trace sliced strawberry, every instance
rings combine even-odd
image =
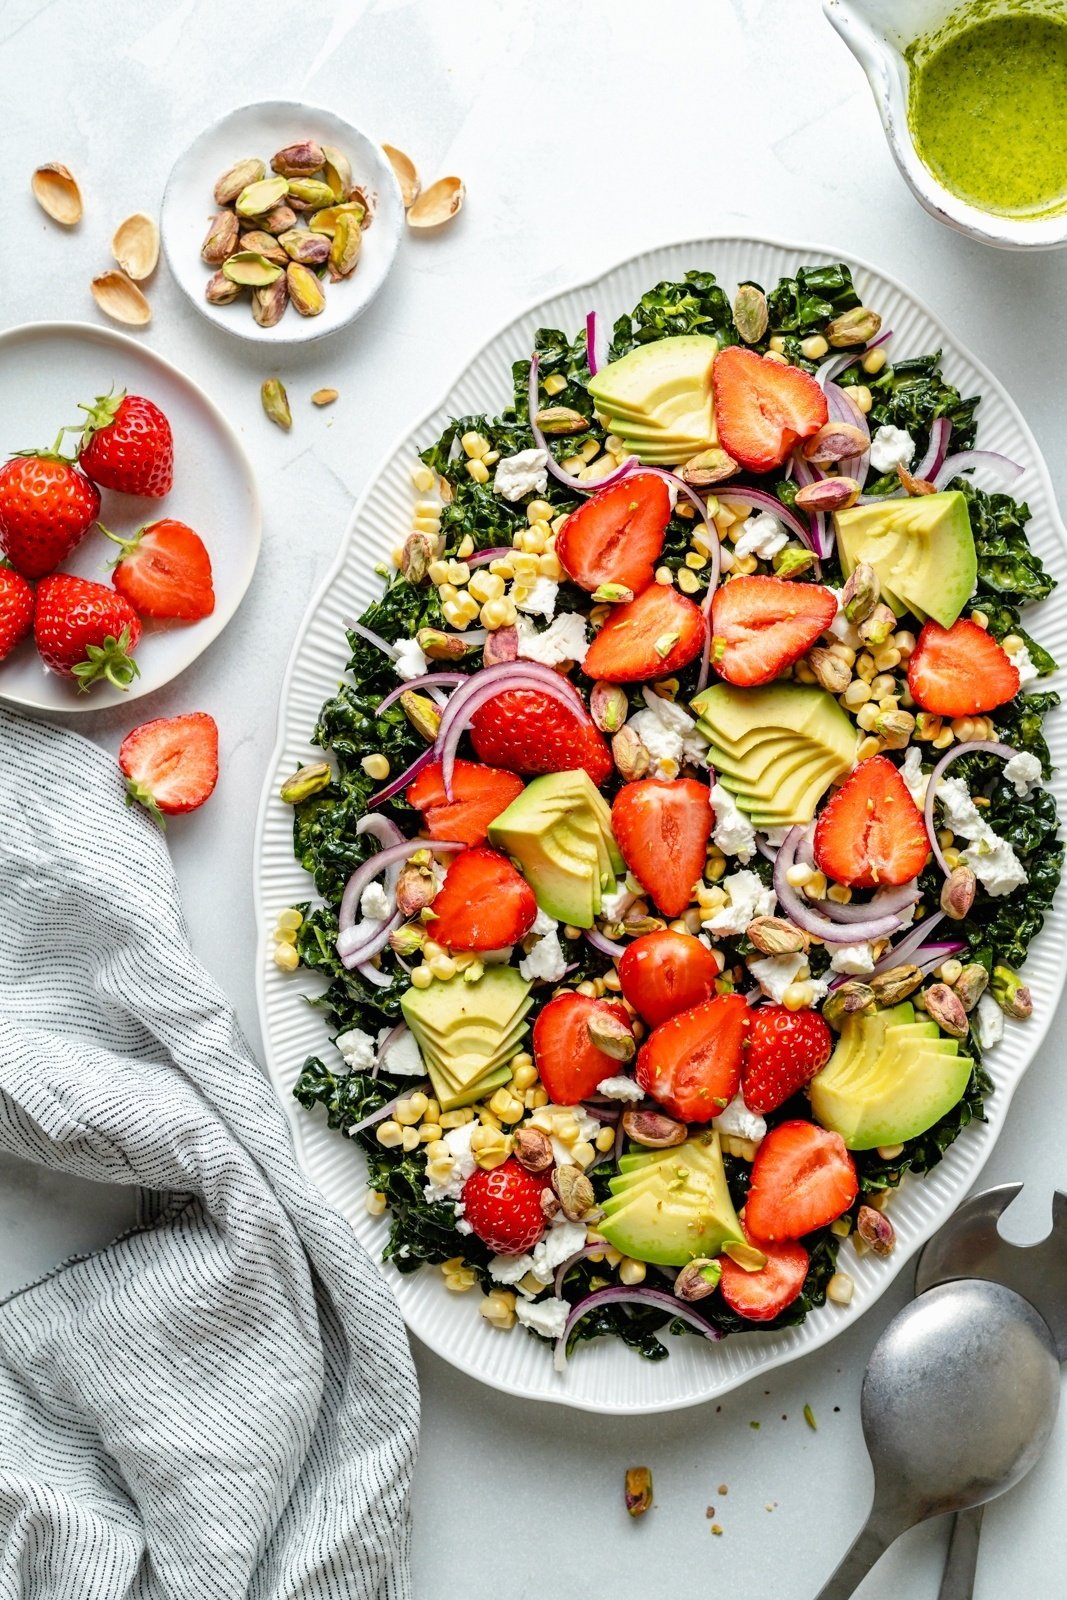
[[[718,589],[712,603],[712,634],[711,659],[717,673],[732,684],[746,686],[768,683],[805,654],[834,619],[838,607],[834,594],[819,584],[794,582],[770,576],[755,575],[735,577]]]
[[[876,755],[860,763],[829,801],[817,821],[814,838],[814,853],[820,872],[851,888],[906,884],[921,872],[929,856],[930,847],[924,819],[894,763],[885,755]]]
[[[614,768],[610,750],[594,724],[537,690],[507,690],[479,708],[473,715],[470,738],[481,761],[527,775],[584,769],[595,784],[603,784]]]
[[[710,998],[715,993],[715,982],[720,970],[719,962],[709,949],[691,934],[662,929],[639,937],[627,946],[617,966],[624,996],[648,1025],[654,1028],[680,1011],[689,1009]]]
[[[0,661],[4,660],[32,629],[34,613],[34,590],[26,579],[10,568],[0,566]]]
[[[434,919],[428,926],[433,939],[451,949],[466,951],[495,950],[518,942],[530,931],[537,914],[537,905],[533,890],[503,855],[484,847],[468,848],[453,858],[444,883],[432,902]]]
[[[531,1174],[512,1156],[493,1170],[476,1169],[467,1179],[462,1192],[464,1214],[474,1234],[496,1254],[522,1254],[537,1242],[545,1228],[545,1217],[541,1207],[541,1196],[548,1180],[548,1174]]]
[[[830,1029],[820,1013],[810,1009],[793,1012],[778,1004],[764,1004],[754,1012],[749,1031],[742,1081],[742,1093],[747,1108],[761,1114],[775,1110],[805,1086],[828,1060],[834,1046]]]
[[[745,1210],[745,1225],[755,1242],[799,1239],[839,1218],[854,1202],[859,1188],[854,1164],[840,1136],[803,1120],[792,1120],[775,1126],[760,1143],[755,1158]]]
[[[721,1259],[722,1274],[720,1284],[723,1299],[732,1310],[749,1321],[761,1323],[771,1321],[796,1300],[803,1288],[809,1267],[809,1253],[797,1242],[772,1243],[760,1240],[757,1246],[767,1258],[765,1266],[755,1272],[749,1272],[724,1255]]]
[[[435,762],[426,767],[407,788],[406,797],[410,804],[423,813],[423,823],[431,837],[456,840],[472,846],[486,842],[488,827],[523,790],[523,782],[514,773],[472,762],[457,760],[454,766],[452,784],[454,800],[450,803],[445,795],[441,762]]]
[[[647,779],[622,786],[612,805],[612,832],[627,865],[666,917],[679,917],[690,903],[695,885],[701,880],[714,819],[708,787],[694,779],[664,781]]]
[[[201,806],[213,792],[218,778],[218,728],[213,718],[205,713],[192,713],[171,718],[155,719],[132,730],[122,742],[118,755],[119,765],[127,780],[128,800],[140,803],[156,816],[189,812]]]
[[[766,472],[782,464],[798,440],[812,436],[828,419],[827,399],[815,379],[800,369],[759,355],[737,345],[723,350],[715,360],[712,376],[715,415],[720,445],[743,467],[753,472]]]
[[[212,613],[215,604],[210,557],[199,535],[187,525],[174,519],[165,518],[143,527],[129,539],[123,539],[102,528],[103,532],[120,546],[122,553],[114,568],[112,580],[115,588],[128,599],[141,616],[195,621]]]
[[[681,670],[702,651],[708,623],[699,606],[671,586],[654,584],[629,603],[615,606],[590,647],[581,670],[591,678],[609,682],[637,682],[663,677]]]
[[[908,666],[908,686],[914,700],[922,709],[937,715],[952,717],[972,716],[994,710],[1014,697],[1020,690],[1020,674],[1005,650],[987,631],[968,619],[960,618],[947,630],[932,620],[924,624]]]
[[[570,992],[555,997],[540,1011],[533,1029],[533,1055],[541,1081],[553,1104],[572,1106],[595,1093],[600,1081],[619,1074],[620,1062],[597,1047],[590,1036],[590,1025],[600,1015],[606,1015],[630,1028],[630,1017],[624,1005]]]
[[[617,584],[639,594],[653,582],[655,566],[661,551],[671,512],[670,494],[666,482],[653,474],[635,472],[619,483],[590,497],[568,517],[556,539],[555,553],[569,576],[589,593],[606,584]]]
[[[732,994],[716,997],[677,1015],[655,1028],[639,1051],[636,1075],[639,1085],[671,1115],[686,1122],[706,1123],[719,1114],[738,1091],[741,1077],[743,1045],[751,1011],[741,995]]]

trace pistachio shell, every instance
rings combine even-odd
[[[133,281],[142,281],[151,276],[158,262],[160,238],[158,226],[152,217],[142,212],[133,214],[120,223],[112,239],[112,253],[117,263]]]
[[[383,144],[382,148],[398,181],[405,209],[409,209],[418,197],[421,186],[417,171],[411,159],[403,152],[388,144]]]
[[[231,303],[237,298],[241,291],[241,286],[232,282],[219,270],[209,279],[205,289],[205,297],[208,303],[215,305],[223,305]]]
[[[343,152],[329,145],[322,145],[324,178],[331,189],[336,200],[342,201],[352,186],[353,176],[350,162]]]
[[[74,226],[81,219],[83,212],[82,199],[78,185],[67,167],[57,163],[50,163],[36,168],[31,181],[32,192],[44,211],[54,220],[66,227]]]
[[[433,228],[445,224],[455,216],[462,206],[465,196],[465,186],[458,177],[445,177],[436,182],[420,194],[408,210],[406,219],[411,227],[420,229]]]
[[[100,309],[112,319],[130,326],[145,326],[151,319],[151,309],[143,293],[121,270],[110,270],[93,279],[90,286],[93,297]]]

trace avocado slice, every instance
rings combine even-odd
[[[479,1099],[492,1078],[490,1090],[508,1080],[508,1063],[528,1028],[523,1019],[530,1006],[530,985],[515,968],[504,964],[488,965],[479,980],[469,984],[459,975],[447,981],[435,980],[425,989],[409,988],[401,998],[401,1010],[422,1052],[437,1098],[445,1110]]]
[[[710,741],[709,759],[724,787],[736,796],[738,806],[762,826],[786,826],[811,821],[824,790],[852,767],[857,745],[856,728],[831,694],[817,686],[777,682],[754,688],[740,688],[721,682],[701,692],[691,703],[698,716],[698,727]]]
[[[718,350],[718,341],[710,335],[679,335],[640,344],[626,355],[602,367],[586,386],[599,411],[617,417],[631,416],[636,420],[669,413],[669,407],[680,398],[687,400],[690,410],[701,397],[710,395],[712,366]]]
[[[636,1259],[658,1264],[680,1266],[697,1257],[717,1255],[728,1240],[744,1238],[726,1183],[718,1134],[711,1130],[667,1150],[647,1152],[652,1158],[642,1167],[629,1169],[610,1181],[611,1197],[606,1202],[598,1229],[613,1247]]]
[[[930,1129],[963,1097],[972,1071],[971,1059],[959,1052],[958,1041],[942,1036],[932,1019],[916,1019],[913,1007],[906,1002],[889,1010],[847,1018],[842,1028],[841,1039],[828,1063],[812,1081],[809,1090],[813,1117],[822,1125],[840,1134],[848,1148],[860,1150],[904,1142]]]
[[[580,770],[546,775],[533,780],[489,827],[490,842],[516,860],[532,887],[541,908],[556,919],[580,927],[591,927],[600,909],[602,893],[613,887],[617,873],[625,869],[610,828],[610,810],[586,773]]]
[[[834,514],[838,550],[846,578],[862,560],[873,566],[890,607],[900,615],[904,609],[931,616],[947,629],[957,620],[973,593],[977,576],[976,552],[965,498],[960,490],[951,490],[923,496],[897,498],[849,508]],[[887,597],[890,590],[898,604]]]

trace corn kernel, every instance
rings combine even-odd
[[[303,920],[302,914],[295,908],[288,908],[279,913],[276,925],[279,930],[287,929],[298,930],[302,924]]]
[[[950,958],[941,964],[937,971],[938,978],[943,982],[951,986],[958,980],[963,970],[963,964],[954,958]]]
[[[627,1286],[635,1286],[643,1282],[646,1276],[646,1266],[644,1262],[625,1257],[620,1262],[618,1268],[618,1275],[621,1283]]]
[[[467,1123],[474,1120],[474,1111],[468,1106],[442,1113],[439,1120],[442,1128],[448,1130],[463,1126]]]
[[[814,869],[802,863],[797,863],[786,870],[786,879],[789,885],[794,888],[804,888],[810,883],[814,875]]]
[[[585,1140],[579,1140],[570,1148],[571,1160],[584,1168],[588,1167],[595,1159],[596,1151],[593,1144]]]
[[[807,360],[818,360],[829,352],[829,344],[823,335],[815,334],[800,341],[800,352]]]
[[[560,465],[563,470],[576,477],[584,470],[585,464],[585,458],[580,455],[574,455],[565,458],[561,461]]]
[[[718,881],[725,875],[727,868],[726,860],[720,859],[709,860],[705,868],[704,875],[707,880],[713,883]]]
[[[945,862],[950,871],[963,864],[962,854],[953,847],[949,847],[944,849],[943,853],[945,858]]]
[[[365,1194],[365,1208],[367,1213],[372,1216],[378,1216],[384,1213],[387,1203],[387,1197],[383,1192],[371,1190]]]
[[[386,1148],[394,1148],[402,1144],[404,1131],[400,1124],[392,1119],[381,1122],[376,1129],[376,1141]]]
[[[427,574],[431,582],[439,588],[448,582],[448,573],[449,563],[442,560],[434,560],[428,564]]]
[[[850,903],[852,896],[852,891],[847,885],[833,884],[828,887],[826,897],[830,901],[841,905]]]
[[[567,386],[567,380],[560,374],[551,374],[543,380],[541,387],[548,396],[555,396],[565,391]]]
[[[512,1082],[515,1090],[522,1091],[535,1086],[538,1080],[538,1074],[536,1068],[531,1061],[529,1064],[523,1063],[517,1066],[513,1066]]]
[[[888,357],[884,348],[880,347],[869,351],[863,356],[861,364],[863,371],[870,376],[874,376],[883,370],[887,363]]]
[[[440,522],[439,518],[416,517],[413,521],[412,527],[413,531],[423,534],[432,539],[436,538],[440,532]]]
[[[516,1298],[514,1293],[496,1288],[484,1297],[479,1308],[480,1314],[492,1326],[505,1331],[510,1330],[517,1322],[515,1310]]]
[[[424,494],[429,493],[434,487],[435,479],[433,471],[422,463],[412,469],[411,477],[413,485],[417,492]]]
[[[275,947],[273,954],[274,963],[280,969],[287,972],[294,972],[299,965],[299,957],[294,945],[287,943],[278,943]]]
[[[858,762],[864,761],[879,753],[882,747],[881,742],[877,737],[869,736],[860,742],[860,744],[856,753],[856,758]]]
[[[810,1007],[814,998],[814,987],[809,981],[790,983],[783,992],[782,1002],[786,1009],[794,1012]]]
[[[535,1110],[545,1107],[549,1104],[549,1096],[547,1090],[541,1085],[527,1091],[525,1095],[525,1102],[527,1110]]]
[[[690,550],[685,557],[685,566],[694,571],[701,571],[707,564],[707,556],[697,550]]]
[[[784,336],[780,335],[776,335],[771,337],[768,342],[770,351],[779,354],[784,354],[786,349],[786,342]]]
[[[893,647],[899,651],[902,660],[907,660],[914,651],[917,642],[914,634],[906,630],[899,630],[892,635],[890,641]]]
[[[463,1265],[462,1258],[458,1257],[442,1264],[442,1270],[445,1287],[452,1292],[467,1292],[476,1285],[477,1276],[473,1269]]]
[[[655,570],[655,583],[664,587],[673,585],[673,575],[670,569],[664,565]]]
[[[785,355],[773,350],[766,351],[766,359],[781,365],[788,365],[789,363]]]
[[[420,1142],[428,1145],[441,1143],[442,1128],[435,1122],[424,1121],[418,1128]]]
[[[864,414],[869,412],[873,404],[873,397],[869,388],[864,385],[854,385],[844,390],[860,412]]]
[[[688,595],[694,595],[703,587],[695,573],[686,567],[682,567],[678,572],[677,576],[679,590]]]
[[[379,781],[388,778],[390,771],[390,762],[384,754],[376,753],[365,757],[361,761],[362,769],[368,777]]]
[[[856,717],[857,722],[860,728],[867,732],[873,731],[874,725],[881,713],[881,709],[874,701],[869,701],[860,707]]]
[[[410,977],[411,985],[419,989],[427,989],[433,981],[433,973],[429,965],[421,964],[412,970]]]
[[[413,1125],[419,1122],[424,1114],[428,1098],[420,1092],[409,1097],[399,1099],[394,1112],[394,1119],[403,1126]]]
[[[850,1303],[853,1297],[854,1281],[848,1273],[838,1271],[834,1273],[828,1281],[826,1292],[827,1299],[833,1303],[844,1306]]]
[[[943,728],[931,741],[934,748],[941,749],[949,748],[955,738],[951,727],[948,728]]]
[[[811,899],[825,899],[827,891],[827,881],[825,875],[819,871],[814,871],[804,887],[805,894]]]
[[[541,555],[538,559],[538,574],[554,581],[558,581],[563,577],[562,568],[558,558],[554,552],[550,551]]]
[[[615,1140],[615,1129],[610,1126],[605,1126],[596,1134],[595,1142],[596,1150],[602,1153],[612,1150]]]
[[[469,582],[471,575],[471,568],[464,562],[452,559],[448,564],[448,570],[447,575],[449,584],[458,588],[464,586]]]
[[[885,673],[900,665],[902,657],[900,651],[893,646],[886,646],[875,653],[874,658],[875,665],[879,673]]]
[[[417,1128],[413,1126],[408,1126],[403,1128],[402,1147],[406,1153],[410,1153],[417,1148],[420,1142],[419,1132]]]
[[[524,1110],[523,1104],[507,1087],[496,1090],[489,1103],[490,1109],[505,1123],[515,1123],[522,1117]]]
[[[577,1122],[569,1112],[555,1119],[554,1128],[555,1135],[564,1144],[570,1146],[577,1142],[579,1132]]]
[[[888,1161],[894,1160],[903,1153],[904,1147],[903,1143],[895,1143],[895,1144],[877,1147],[876,1153],[880,1159]],[[889,1197],[889,1191],[884,1191],[887,1201]]]
[[[870,682],[871,693],[873,698],[880,699],[893,693],[896,686],[895,681],[890,674],[879,672]]]
[[[489,572],[506,580],[512,579],[515,572],[513,561],[509,559],[501,559],[489,563]]]
[[[872,698],[870,686],[860,678],[852,680],[841,697],[841,702],[847,709],[857,710]]]
[[[471,479],[480,484],[486,483],[489,478],[489,470],[481,459],[467,461],[466,468],[467,472]]]
[[[988,629],[989,621],[987,614],[979,610],[974,610],[970,615],[970,620],[983,629]]]
[[[467,456],[475,459],[480,458],[486,454],[490,448],[489,441],[482,435],[474,431],[463,434],[460,441],[461,446]]]
[[[526,547],[527,551],[538,555],[544,552],[550,532],[546,523],[535,523],[528,528],[526,538]]]

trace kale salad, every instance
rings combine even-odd
[[[432,1270],[500,1335],[549,1341],[560,1369],[584,1340],[616,1337],[651,1361],[668,1357],[671,1332],[708,1338],[790,1325],[853,1296],[846,1252],[893,1252],[893,1192],[934,1168],[993,1091],[983,1058],[1033,1007],[1021,968],[1053,898],[1063,862],[1043,721],[1058,700],[1040,684],[1056,667],[1029,616],[1054,585],[1026,537],[1030,511],[1009,493],[1019,467],[980,449],[980,401],[945,380],[939,351],[902,351],[841,264],[827,263],[729,294],[708,269],[655,285],[609,331],[592,312],[578,333],[540,328],[502,412],[458,417],[412,461],[412,519],[375,603],[347,626],[347,671],[312,732],[324,756],[286,781],[296,852],[315,891],[278,917],[273,960],[323,975],[320,1009],[335,1045],[305,1062],[294,1092],[301,1105],[360,1147],[372,1214],[389,1213],[384,1257],[403,1273]]]

